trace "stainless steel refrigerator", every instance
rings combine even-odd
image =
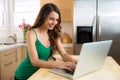
[[[91,42],[98,41],[107,40],[111,40],[112,38],[113,42],[113,43],[110,50],[108,55],[112,56],[120,65],[120,0],[75,0],[74,3],[74,42],[75,46],[74,50],[75,54],[79,53],[80,48],[82,44],[82,43],[86,43],[85,42],[79,43],[76,42],[80,42],[76,40],[81,40],[83,39],[77,39],[81,37],[82,36],[75,36],[77,35],[81,35],[77,33],[78,27],[84,29],[81,27],[91,27],[92,31],[91,34],[93,35],[91,36],[92,38]],[[86,42],[89,40],[83,40],[86,41]],[[89,37],[85,38],[88,39],[88,38]],[[85,37],[84,35],[83,38]]]

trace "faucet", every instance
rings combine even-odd
[[[15,36],[10,35],[9,38],[12,38],[15,43],[17,42],[17,38],[16,34],[12,34]]]

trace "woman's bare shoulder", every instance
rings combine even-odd
[[[35,35],[35,31],[33,30],[28,30],[27,33],[30,37],[30,35]]]
[[[31,37],[31,39],[36,37],[35,32],[32,30],[28,30],[27,33],[27,38],[30,39]]]

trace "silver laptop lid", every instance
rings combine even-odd
[[[110,46],[111,48],[112,40],[106,40],[108,41],[103,41],[88,43],[84,43],[81,50],[77,65],[75,71],[74,76],[73,74],[73,79],[75,79],[87,74],[95,71],[99,69],[103,66],[105,59],[107,56],[109,52]]]

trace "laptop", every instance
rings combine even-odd
[[[110,46],[111,48],[112,40],[107,40],[105,41],[101,41],[88,43],[84,43],[81,49],[77,64],[74,72],[73,75],[68,73],[67,74],[65,70],[55,69],[50,69],[50,72],[60,75],[65,77],[70,78],[73,80],[81,77],[82,76],[83,76],[96,71],[102,68],[102,67],[107,56],[109,52]]]

